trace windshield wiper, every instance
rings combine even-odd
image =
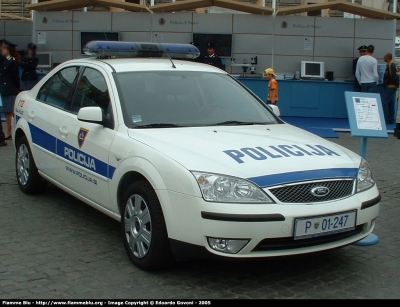
[[[184,127],[184,126],[168,123],[152,123],[154,124],[150,124],[139,126],[134,127],[136,128],[169,128]]]
[[[211,126],[234,125],[264,125],[264,123],[250,122],[234,121],[224,121],[226,122],[222,122],[211,125]]]

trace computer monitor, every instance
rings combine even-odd
[[[39,60],[37,68],[40,69],[52,69],[51,53],[49,52],[40,52],[42,53],[37,53],[36,57],[37,56]]]
[[[324,79],[325,75],[325,63],[323,62],[305,61],[301,61],[301,78],[310,79]]]

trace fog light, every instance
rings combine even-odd
[[[225,253],[234,254],[238,253],[249,242],[249,240],[245,239],[244,240],[232,239],[212,238],[208,238],[208,242],[211,249],[221,252]]]

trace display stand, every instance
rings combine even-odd
[[[362,156],[365,160],[366,158],[367,142],[367,137],[361,137],[360,140],[360,152],[361,158]]]
[[[345,91],[346,104],[351,132],[351,136],[360,137],[360,155],[364,158],[366,158],[367,152],[367,140],[369,137],[380,138],[387,138],[388,136],[382,108],[381,98],[379,94],[371,93],[349,92]]]
[[[360,137],[360,154],[365,160],[367,153],[367,141],[369,137],[382,138],[386,138],[388,137],[385,123],[380,95],[372,93],[349,92],[345,92],[346,105],[347,109],[350,127],[352,136]],[[364,246],[376,244],[379,242],[379,237],[372,233],[365,238],[355,243],[355,245],[359,245]]]

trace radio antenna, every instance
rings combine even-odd
[[[172,65],[172,68],[176,69],[176,67],[172,59],[168,53],[169,52],[164,52],[164,54],[166,54]],[[155,35],[154,35],[159,44],[161,44],[161,43],[156,33]]]

